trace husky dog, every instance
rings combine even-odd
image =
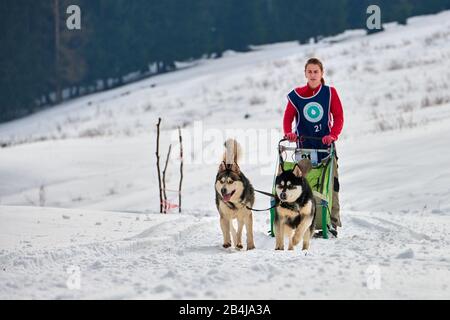
[[[216,206],[220,215],[220,224],[223,235],[223,247],[227,248],[231,246],[231,239],[230,234],[232,235],[234,244],[237,249],[242,249],[242,233],[244,224],[246,228],[247,244],[247,251],[255,248],[253,236],[253,221],[251,208],[252,208],[255,200],[254,189],[250,182],[240,170],[238,163],[241,153],[240,145],[233,139],[228,139],[225,143],[225,151],[223,156],[223,160],[219,167],[215,182]],[[237,234],[232,223],[232,219],[237,219],[238,225]]]
[[[316,212],[316,207],[313,193],[307,181],[303,176],[302,169],[306,167],[300,163],[295,165],[293,169],[284,171],[283,167],[281,163],[275,180],[276,190],[275,225],[276,245],[275,250],[284,250],[284,238],[286,235],[289,239],[289,250],[293,250],[296,245],[303,239],[303,246],[302,250],[309,250],[310,240],[314,233],[315,225],[314,221]],[[307,171],[303,171],[306,175]],[[311,167],[305,166],[309,169]]]

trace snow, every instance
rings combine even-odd
[[[384,32],[366,36],[354,31],[315,44],[300,45],[292,42],[252,47],[253,51],[245,53],[230,52],[220,59],[193,61],[182,70],[148,79],[113,90],[81,98],[19,120],[0,125],[0,142],[10,145],[0,150],[0,299],[361,299],[450,299],[449,276],[450,155],[447,139],[450,133],[450,10],[439,14],[412,18],[407,26],[392,24]],[[221,248],[222,237],[214,201],[214,180],[225,139],[235,135],[245,151],[240,167],[257,189],[268,191],[271,187],[276,157],[275,145],[281,136],[281,120],[288,91],[304,82],[302,72],[306,58],[317,56],[325,62],[327,82],[337,88],[344,106],[345,128],[338,142],[342,228],[337,240],[314,239],[306,257],[298,248],[293,252],[274,251],[274,239],[267,236],[270,216],[265,212],[254,212],[255,251],[241,251]],[[173,146],[167,180],[169,202],[178,203],[178,126],[182,126],[185,156],[182,213],[173,210],[167,215],[160,214],[155,157],[155,127],[158,117],[162,118],[161,155],[163,164],[169,143]],[[70,288],[71,270],[79,270],[80,288]],[[266,197],[258,195],[254,208],[267,208],[270,204]]]

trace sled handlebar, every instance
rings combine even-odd
[[[322,138],[318,137],[308,136],[298,136],[297,139],[298,142],[302,142],[307,140],[311,140],[322,141]],[[280,143],[286,141],[290,141],[286,138],[284,138],[280,140]]]
[[[284,150],[288,150],[295,151],[299,149],[297,146],[293,147],[285,146],[282,145],[282,142],[289,141],[289,139],[285,138],[284,138],[280,140],[278,144],[278,148],[279,152]],[[322,140],[322,138],[310,136],[298,136],[296,142],[303,142],[307,140],[323,141]],[[330,151],[330,149],[328,148],[326,149],[317,149],[318,152],[324,152],[329,153]],[[305,151],[308,149],[304,149]]]
[[[296,142],[303,142],[307,140],[311,140],[322,141],[322,138],[309,136],[298,136],[296,140]],[[286,138],[282,138],[279,142],[278,144],[279,148],[282,146],[281,143],[287,141],[289,141],[290,140]],[[289,147],[284,147],[285,149],[290,150],[294,150],[297,148]]]

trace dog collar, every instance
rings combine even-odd
[[[298,205],[294,202],[293,203],[281,202],[280,206],[286,209],[293,210],[291,211],[296,211],[298,209]]]
[[[235,210],[237,209],[235,205],[233,203],[229,202],[224,202],[225,205],[230,209]]]
[[[238,208],[239,207],[235,204],[231,202],[224,202],[227,207],[232,210],[237,210]],[[242,203],[238,203],[243,207],[245,207],[245,204]]]

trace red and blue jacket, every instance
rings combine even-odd
[[[285,134],[292,132],[292,124],[295,119],[296,123],[294,131],[298,135],[322,137],[326,135],[330,135],[337,140],[342,130],[344,122],[343,110],[342,105],[337,92],[335,88],[324,85],[320,85],[314,89],[307,86],[297,88],[288,95],[288,103],[284,114],[283,127]]]

